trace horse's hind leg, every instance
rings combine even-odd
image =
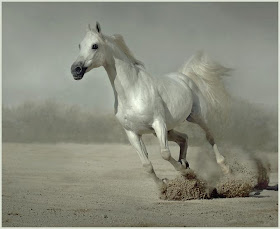
[[[218,149],[214,139],[209,129],[205,123],[199,115],[190,114],[190,115],[187,119],[187,121],[192,122],[197,124],[204,130],[206,134],[206,138],[208,142],[212,145],[215,155],[217,163],[219,164],[223,172],[226,174],[230,173],[230,170],[228,165],[226,165],[225,160],[225,159],[220,153]]]
[[[174,130],[170,130],[169,132],[168,130],[168,139],[169,141],[173,141],[177,143],[179,145],[180,149],[180,153],[178,162],[179,162],[187,168],[189,167],[189,163],[186,161],[186,157],[188,145],[188,136],[186,134],[182,133],[179,132]]]

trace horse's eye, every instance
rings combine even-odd
[[[80,48],[80,43],[79,45],[79,50]]]
[[[98,45],[97,44],[93,44],[92,49],[98,49]]]

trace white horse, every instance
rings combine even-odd
[[[142,134],[152,133],[156,135],[160,143],[161,153],[162,157],[173,165],[175,169],[184,174],[189,166],[186,158],[188,136],[173,129],[186,120],[198,124],[206,133],[206,137],[208,141],[213,147],[217,162],[221,167],[224,173],[229,173],[231,169],[226,165],[224,157],[219,152],[213,137],[204,121],[207,113],[216,107],[221,107],[227,94],[221,81],[220,77],[227,74],[229,69],[208,60],[206,56],[200,53],[191,58],[189,62],[183,65],[181,69],[176,72],[168,74],[159,78],[150,75],[144,68],[143,64],[135,58],[125,43],[123,37],[119,35],[107,36],[102,33],[99,23],[97,21],[95,29],[91,29],[89,24],[85,37],[79,45],[80,52],[78,57],[71,67],[71,71],[75,80],[79,80],[83,78],[84,74],[97,67],[103,66],[108,74],[114,93],[115,99],[115,115],[123,127],[131,144],[135,147],[145,170],[160,187],[167,180],[158,178],[155,173],[142,139]],[[177,162],[171,155],[167,141],[175,141],[180,147],[179,161]]]

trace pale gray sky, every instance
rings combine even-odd
[[[93,70],[80,81],[74,81],[69,68],[78,55],[78,43],[83,39],[88,22],[94,25],[96,21],[100,21],[102,33],[109,35],[119,33],[123,35],[128,45],[137,58],[144,62],[148,71],[158,75],[174,71],[187,59],[198,50],[204,50],[216,60],[227,66],[235,69],[232,77],[226,80],[226,85],[232,94],[239,96],[253,102],[264,103],[276,108],[278,100],[278,75],[277,70],[278,58],[278,3],[2,3],[2,27],[3,31],[2,70],[3,105],[16,105],[28,100],[36,101],[51,98],[65,103],[78,104],[92,109],[113,110],[114,99],[111,86],[103,68]]]

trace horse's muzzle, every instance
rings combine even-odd
[[[84,66],[80,63],[76,64],[75,62],[71,67],[71,72],[73,76],[73,77],[75,80],[79,80],[82,79],[85,73],[87,68],[86,67],[82,67]]]

